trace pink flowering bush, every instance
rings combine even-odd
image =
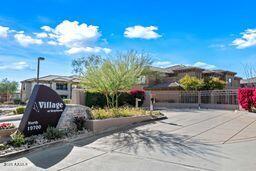
[[[134,89],[130,91],[130,94],[134,96],[140,96],[140,97],[143,96],[144,98],[145,92],[146,91],[142,90]],[[137,97],[137,98],[138,98],[139,97]]]
[[[256,107],[256,88],[254,88],[252,99],[254,107]]]
[[[0,123],[0,130],[9,129],[15,128],[15,125],[11,123]]]
[[[256,89],[254,88],[241,88],[239,89],[238,90],[238,101],[242,108],[251,112],[253,107],[256,107]]]
[[[134,100],[132,102],[133,105],[135,105],[135,99],[137,98],[142,100],[139,102],[139,106],[141,106],[142,105],[145,98],[145,91],[143,90],[134,89],[130,91],[130,93],[132,96]]]

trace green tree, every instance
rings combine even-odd
[[[80,76],[84,76],[86,73],[86,68],[90,65],[95,65],[95,67],[96,67],[102,64],[102,58],[100,56],[96,55],[90,55],[92,56],[78,58],[73,60],[72,62],[73,72],[80,75]]]
[[[157,84],[162,82],[163,81],[163,77],[161,72],[159,71],[153,70],[149,67],[146,67],[144,71],[143,70],[143,75],[146,76],[151,79],[154,80],[154,84]]]
[[[190,76],[186,74],[182,79],[179,80],[180,84],[182,84],[185,90],[200,90],[202,88],[203,84],[203,80],[201,79],[199,79],[195,77]]]
[[[219,90],[224,89],[226,84],[225,81],[222,80],[216,77],[207,77],[203,79],[199,79],[195,77],[192,77],[188,75],[185,75],[180,81],[180,82],[184,87],[185,90],[213,90],[217,89]]]
[[[81,85],[88,91],[92,92],[96,92],[103,93],[106,98],[108,107],[118,107],[118,100],[121,91],[126,91],[131,89],[133,85],[137,83],[140,76],[142,76],[144,72],[146,67],[150,65],[151,62],[148,56],[144,53],[140,54],[135,51],[129,51],[125,53],[118,53],[115,57],[107,58],[109,59],[104,59],[99,56],[91,56],[87,58],[81,58],[77,60],[74,60],[72,64],[75,72],[80,74],[82,79]]]
[[[204,78],[204,81],[202,89],[207,90],[213,90],[215,89],[220,90],[225,88],[226,82],[222,80],[217,77],[206,77],[208,78]]]
[[[10,81],[6,78],[4,79],[0,82],[0,94],[6,94],[7,100],[8,102],[8,96],[11,94],[15,93],[17,91],[18,87],[18,82],[12,81]]]

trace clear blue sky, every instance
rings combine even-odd
[[[154,66],[167,66],[178,64],[194,65],[212,69],[224,69],[237,72],[239,76],[243,76],[243,65],[249,63],[255,66],[256,52],[256,1],[231,1],[217,0],[213,1],[197,0],[192,1],[178,0],[169,1],[159,0],[154,2],[147,0],[122,1],[110,0],[106,1],[60,0],[43,0],[19,1],[7,0],[1,1],[0,12],[0,79],[5,78],[18,81],[36,76],[36,56],[43,56],[47,58],[42,64],[41,75],[55,74],[66,75],[72,75],[71,61],[75,58],[88,55],[92,53],[98,53],[104,55],[110,55],[118,51],[133,49],[150,53],[154,61]]]

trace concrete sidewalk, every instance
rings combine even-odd
[[[4,116],[0,116],[0,122],[4,122],[15,121],[20,121],[23,115],[24,114],[17,114],[19,115],[14,115]]]
[[[12,123],[17,127],[19,127],[19,124],[23,115],[24,114],[19,114],[21,115],[17,115],[5,116],[1,116],[0,119],[0,123],[6,122],[11,123]]]
[[[145,170],[256,170],[256,164],[255,160],[256,154],[256,115],[242,112],[236,112],[217,110],[173,110],[164,112],[169,118],[168,119],[155,122],[128,130],[120,132],[75,142],[30,153],[25,156],[1,163],[1,170],[98,170],[114,170],[118,171]]]

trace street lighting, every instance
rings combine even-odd
[[[38,57],[37,60],[38,58],[37,69],[37,84],[39,84],[39,75],[40,65],[40,61],[46,60],[45,59],[44,57]]]

